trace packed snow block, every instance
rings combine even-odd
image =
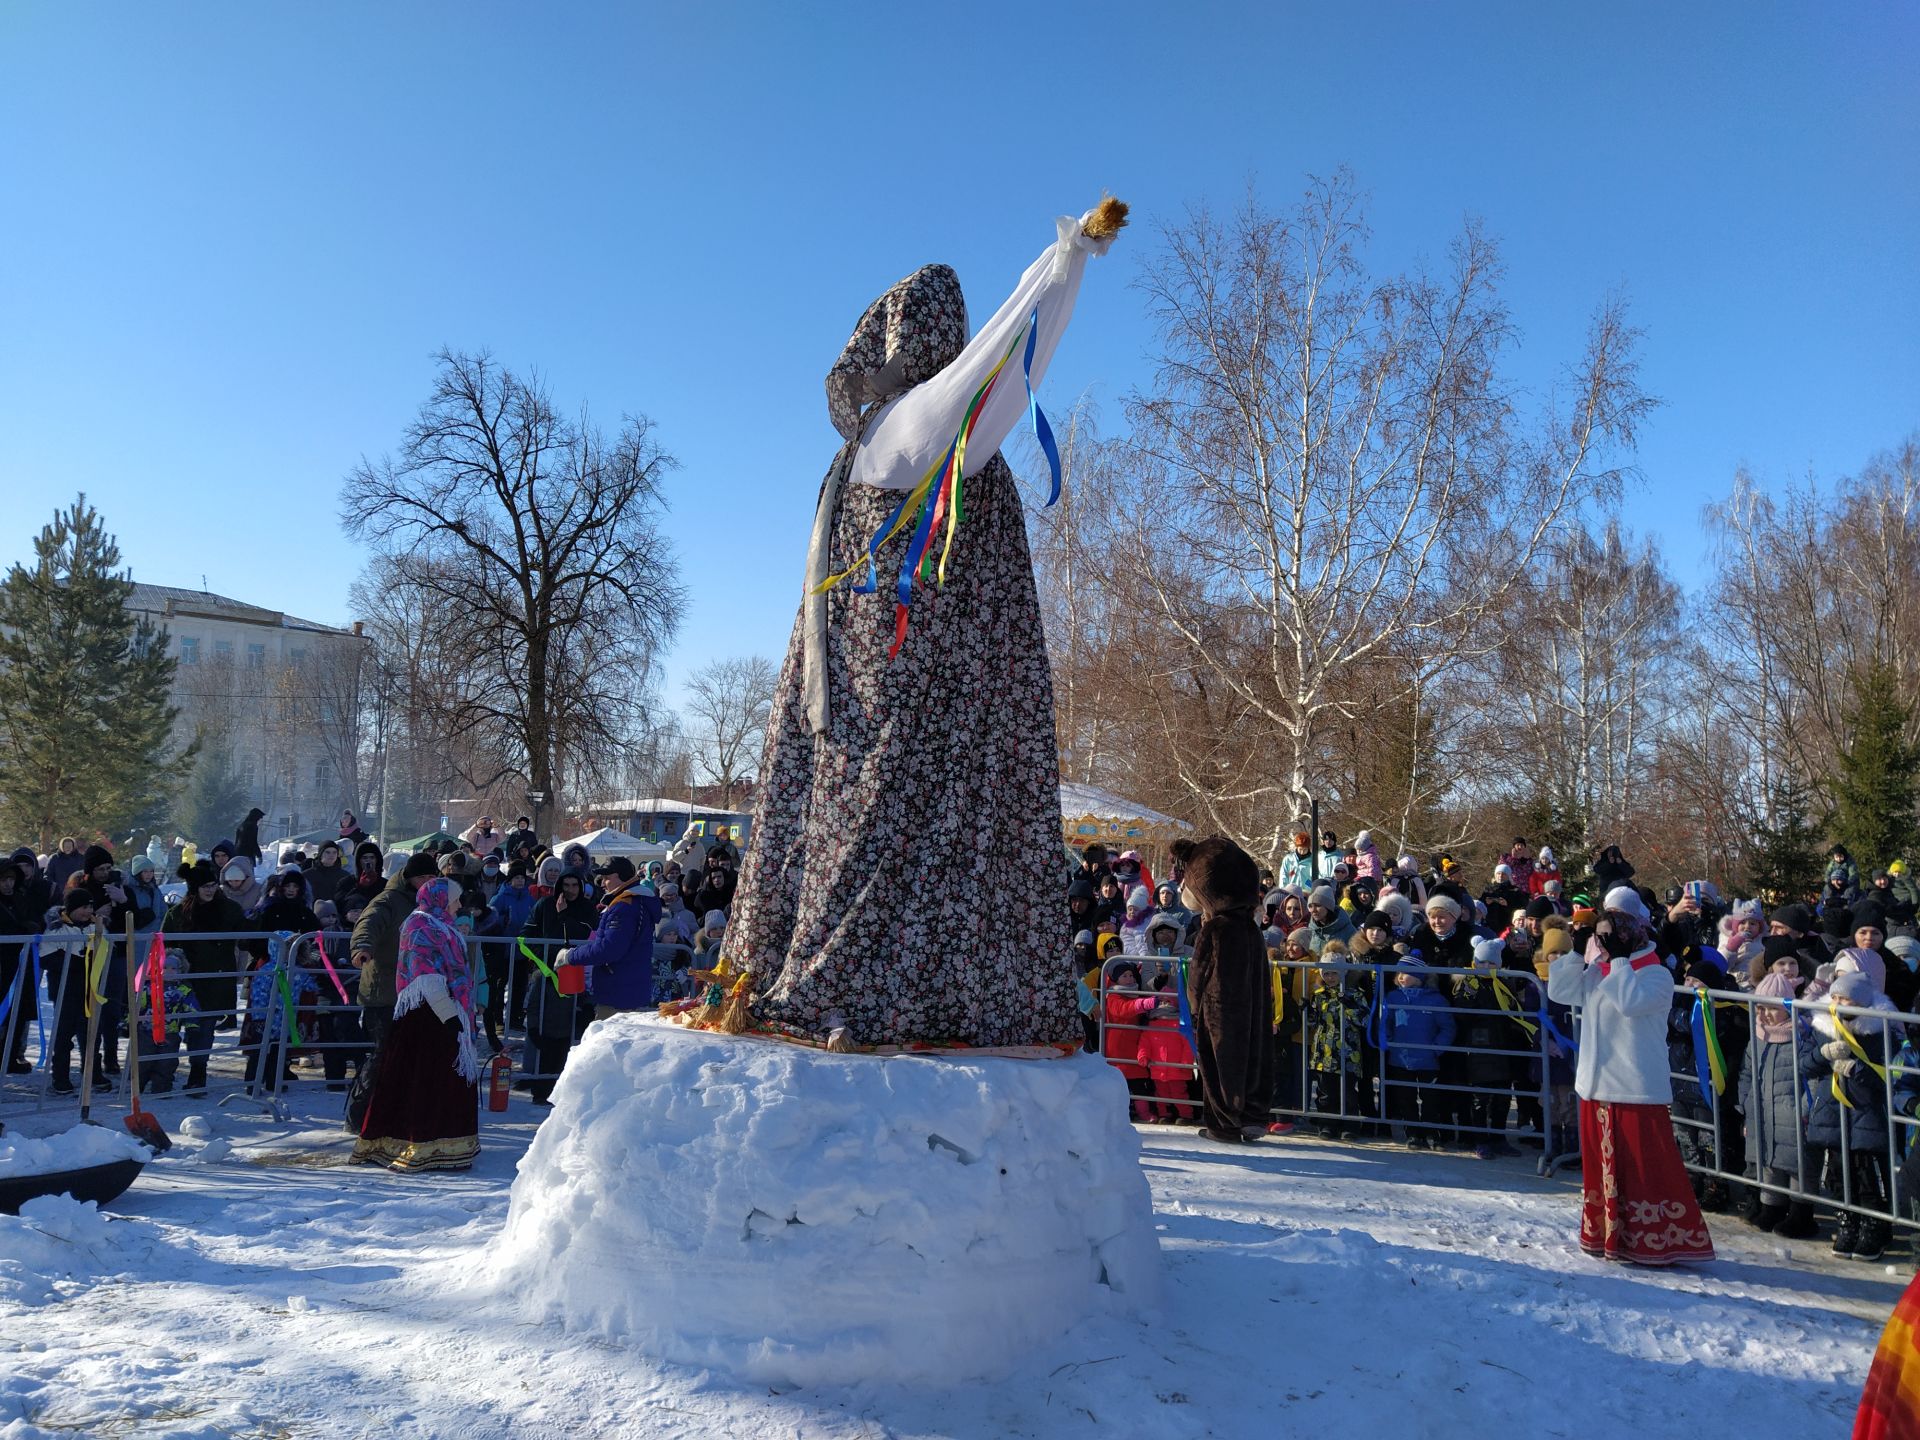
[[[809,1385],[873,1382],[943,1385],[1004,1375],[1087,1316],[1152,1307],[1160,1284],[1158,1243],[1123,1080],[1099,1057],[1047,1058],[834,1054],[756,1038],[712,1035],[633,1015],[595,1024],[570,1058],[548,1116],[519,1167],[491,1280],[538,1320],[632,1344],[646,1353],[763,1383]]]

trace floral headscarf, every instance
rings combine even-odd
[[[478,1069],[473,1050],[474,993],[464,939],[453,921],[453,885],[444,878],[433,878],[420,885],[416,895],[417,907],[406,919],[400,930],[396,984],[399,993],[394,1010],[397,1019],[426,1001],[426,987],[416,983],[437,975],[443,979],[450,997],[459,1007],[463,1021],[455,1067],[469,1080],[477,1080]]]
[[[968,340],[967,312],[958,276],[949,265],[929,264],[891,286],[862,316],[825,380],[830,416],[837,431],[849,442],[860,437],[868,407],[877,405],[935,376],[961,354]]]

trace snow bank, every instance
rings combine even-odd
[[[87,1167],[125,1159],[150,1160],[153,1153],[128,1131],[93,1125],[78,1125],[67,1131],[44,1139],[13,1135],[0,1136],[0,1178],[45,1174]]]
[[[1088,1315],[1139,1310],[1158,1300],[1159,1244],[1122,1079],[1098,1057],[1035,1060],[838,1055],[763,1040],[726,1038],[631,1016],[594,1025],[570,1058],[548,1116],[519,1168],[490,1281],[537,1319],[625,1342],[673,1361],[725,1370],[753,1382],[810,1385],[869,1381],[941,1385],[1000,1376]]]
[[[39,1306],[59,1296],[64,1282],[88,1282],[128,1272],[152,1257],[158,1245],[158,1234],[145,1223],[106,1217],[92,1202],[78,1202],[66,1196],[45,1196],[24,1202],[18,1216],[0,1216],[0,1300]]]

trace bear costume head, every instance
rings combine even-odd
[[[1247,924],[1253,925],[1253,912],[1261,900],[1258,866],[1252,858],[1232,840],[1218,834],[1179,848],[1175,858],[1183,863],[1182,889],[1184,901],[1208,923],[1230,911],[1245,910]]]

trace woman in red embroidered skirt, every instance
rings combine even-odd
[[[1621,885],[1605,895],[1603,920],[1585,955],[1568,953],[1552,962],[1547,980],[1551,1000],[1582,1008],[1577,1071],[1584,1189],[1580,1241],[1583,1250],[1597,1257],[1655,1266],[1713,1259],[1713,1245],[1679,1154],[1670,1119],[1671,1087],[1666,1048],[1666,1028],[1674,981],[1650,943],[1650,915],[1636,891]]]

